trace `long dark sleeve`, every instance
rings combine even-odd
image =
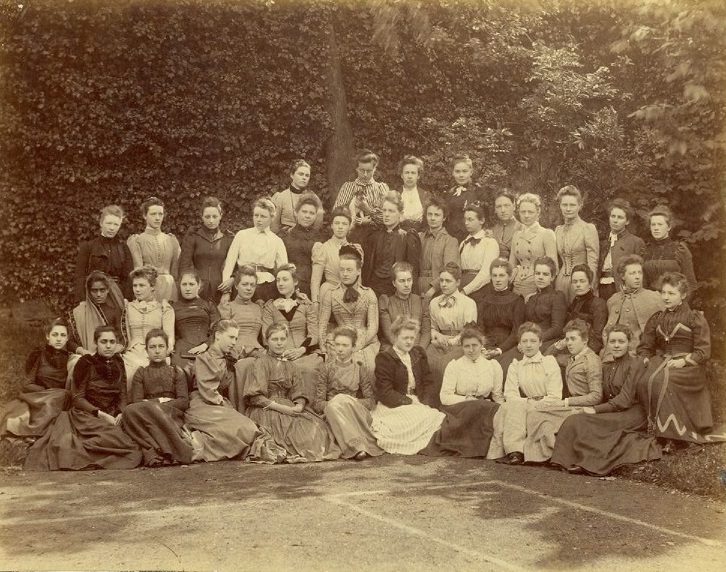
[[[603,330],[607,322],[608,316],[607,305],[605,301],[599,298],[594,298],[592,302],[592,325],[588,345],[595,353],[599,353],[603,346],[603,341],[602,336]]]
[[[562,331],[566,322],[567,308],[567,303],[565,295],[559,291],[553,291],[550,320],[550,327],[542,333],[542,342],[554,339],[559,339],[562,335]]]
[[[656,354],[656,342],[657,344],[656,333],[657,323],[663,311],[659,311],[649,318],[646,324],[636,351],[637,355],[644,358],[650,358]]]
[[[189,398],[187,380],[186,375],[182,369],[175,366],[174,369],[174,387],[176,398],[175,398],[165,403],[172,406],[179,410],[184,411],[188,409],[189,405]]]
[[[193,259],[194,251],[194,242],[193,231],[189,230],[185,235],[182,241],[181,250],[179,260],[179,276],[175,277],[179,281],[184,271],[194,269]]]
[[[394,389],[394,380],[396,368],[396,364],[393,358],[384,353],[378,353],[375,359],[375,389],[376,399],[384,405],[393,408],[398,406],[411,404],[412,400],[406,395],[399,392]]]
[[[510,333],[500,345],[500,349],[504,352],[515,347],[518,343],[518,331],[521,324],[525,322],[525,310],[526,306],[523,298],[517,297],[512,306],[512,327]]]
[[[421,249],[421,243],[418,236],[415,232],[411,231],[407,233],[406,240],[406,259],[413,267],[413,278],[414,284],[417,284],[420,273]]]
[[[72,395],[72,404],[74,408],[94,414],[99,410],[86,399],[86,393],[89,377],[93,369],[93,365],[91,361],[83,356],[77,363],[73,372],[71,391]]]

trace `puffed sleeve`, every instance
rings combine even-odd
[[[600,245],[596,227],[591,223],[586,223],[584,229],[584,236],[587,264],[593,273],[593,279],[592,288],[596,290],[597,284],[597,277],[599,254]]]
[[[385,352],[380,352],[376,355],[375,362],[375,392],[377,401],[390,408],[411,404],[412,400],[408,396],[398,392],[393,388],[393,383],[395,375],[396,365],[394,359]]]
[[[524,299],[518,295],[512,304],[512,326],[509,334],[501,344],[500,349],[504,352],[514,348],[518,342],[518,329],[525,320],[525,304]]]
[[[313,404],[314,411],[319,414],[323,414],[326,405],[328,401],[327,396],[330,376],[329,375],[329,363],[322,362],[316,369],[316,377],[315,398]]]
[[[602,377],[602,371],[600,359],[594,352],[589,352],[586,358],[586,372],[588,389],[588,393],[578,396],[572,396],[567,398],[567,403],[569,407],[582,406],[594,406],[598,404],[602,401],[603,394]]]
[[[698,285],[695,274],[691,252],[685,244],[681,242],[678,245],[675,253],[675,257],[680,267],[680,270],[686,277],[691,295],[696,291]]]
[[[686,357],[686,361],[692,364],[696,364],[701,365],[709,359],[711,354],[711,341],[709,324],[702,313],[696,310],[691,310],[691,315],[690,326],[692,330],[693,340],[693,350]]]
[[[504,388],[504,400],[507,401],[520,398],[519,381],[520,360],[514,359],[507,370],[506,382]],[[561,397],[561,391],[560,393],[560,399]]]
[[[220,381],[218,377],[218,374],[212,364],[211,359],[208,353],[204,352],[196,357],[194,364],[196,388],[200,396],[205,402],[215,405],[222,405],[224,401],[223,397],[219,392]]]
[[[250,406],[264,408],[273,401],[268,397],[268,367],[266,358],[256,358],[251,368],[248,368],[244,388],[244,397],[248,398]]]
[[[500,364],[495,360],[489,360],[492,370],[492,378],[493,388],[491,394],[492,401],[500,404],[504,402],[503,385],[503,370]]]
[[[175,235],[171,234],[168,234],[170,246],[172,251],[172,256],[170,266],[170,273],[173,277],[177,277],[179,272],[180,246],[179,242]]]
[[[74,408],[93,414],[97,413],[98,409],[86,399],[86,394],[89,378],[93,369],[93,364],[90,356],[84,355],[77,362],[73,372],[71,386],[72,404]]]
[[[285,362],[285,371],[291,382],[291,387],[289,395],[290,400],[295,401],[302,398],[309,404],[313,399],[313,395],[311,395],[307,384],[303,380],[300,369],[294,362]]]
[[[563,393],[563,382],[561,369],[554,356],[543,356],[543,364],[545,375],[545,383],[546,399],[552,399],[561,400]]]
[[[390,344],[394,344],[394,337],[391,330],[392,321],[389,309],[389,298],[387,294],[382,294],[379,299],[379,314],[380,328],[383,333],[384,340]],[[423,330],[423,323],[422,325],[422,332]]]
[[[227,253],[223,269],[222,277],[223,281],[228,280],[233,274],[236,267],[242,240],[241,235],[243,231],[239,231],[234,238]]]
[[[143,258],[141,248],[139,242],[139,234],[132,234],[127,240],[127,244],[132,257],[134,269],[139,268],[143,265]]]
[[[466,401],[465,396],[459,395],[456,392],[457,381],[459,373],[458,370],[458,360],[453,360],[446,365],[439,396],[442,405],[447,406],[454,405]]]
[[[307,347],[309,352],[315,350],[319,344],[318,334],[319,336],[318,317],[318,304],[310,302],[304,303],[304,307],[306,322],[306,336],[308,340]]]
[[[74,299],[77,304],[85,299],[85,283],[87,275],[87,270],[90,253],[90,243],[85,241],[80,244],[76,262],[74,284]]]
[[[181,278],[181,274],[185,271],[189,271],[194,270],[193,258],[195,251],[195,242],[193,230],[189,230],[185,235],[182,241],[181,250],[179,260],[179,273],[176,277],[179,281]]]
[[[658,321],[663,311],[658,311],[649,318],[646,324],[640,339],[640,342],[636,350],[636,354],[641,357],[646,358],[652,357],[656,354],[657,340],[656,330]]]
[[[476,325],[477,321],[477,309],[476,302],[472,299],[465,295],[465,303],[463,311],[463,319],[464,325],[469,324]]]
[[[477,291],[490,282],[490,268],[491,264],[499,255],[499,244],[492,238],[482,238],[482,244],[484,252],[481,262],[480,269],[470,283],[461,290],[468,295]]]
[[[595,353],[599,353],[603,346],[603,330],[607,321],[608,317],[607,303],[602,299],[595,297],[592,303],[592,319],[591,330],[588,345]]]

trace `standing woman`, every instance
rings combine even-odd
[[[186,357],[200,354],[207,350],[212,324],[221,318],[215,305],[210,301],[200,297],[200,281],[198,276],[192,269],[180,273],[179,289],[181,294],[180,298],[172,304],[175,318],[175,351],[171,359],[172,363],[177,366],[183,368],[191,364]]]
[[[176,299],[175,275],[177,275],[180,252],[180,244],[174,235],[163,233],[161,227],[165,214],[164,203],[154,196],[142,203],[142,214],[145,218],[146,228],[143,233],[131,235],[127,242],[133,258],[133,265],[135,269],[149,265],[155,268],[158,276],[155,291],[155,296],[158,301],[166,300],[171,301]]]
[[[526,297],[536,291],[534,276],[534,261],[538,258],[544,256],[549,257],[552,261],[557,261],[557,251],[555,235],[551,229],[543,228],[538,221],[541,209],[541,200],[539,196],[531,193],[525,193],[518,198],[517,205],[519,217],[522,224],[522,229],[514,233],[509,261],[513,268],[513,276],[512,280],[514,293]]]
[[[335,288],[340,284],[339,253],[341,247],[348,244],[348,235],[350,231],[352,218],[348,209],[342,208],[334,208],[331,214],[332,218],[331,225],[332,237],[324,242],[315,243],[312,249],[311,298],[313,302],[320,302],[326,292]]]
[[[464,209],[464,225],[468,234],[459,247],[462,270],[462,292],[476,301],[481,297],[481,290],[490,280],[490,267],[492,262],[499,257],[499,245],[495,239],[487,237],[483,228],[485,220],[484,210],[480,207],[474,206],[469,206]]]
[[[312,253],[314,245],[324,239],[322,233],[313,226],[316,221],[317,213],[321,211],[322,206],[314,194],[304,194],[298,201],[295,209],[296,225],[279,233],[285,246],[289,263],[294,264],[297,272],[299,290],[309,297],[311,293],[310,286],[312,271]]]
[[[459,290],[461,278],[461,269],[455,264],[449,262],[439,276],[441,294],[430,301],[431,341],[426,351],[428,362],[431,368],[432,381],[434,385],[432,405],[438,407],[440,403],[438,398],[445,368],[451,360],[459,358],[463,353],[460,343],[460,333],[466,325],[476,324],[477,318],[477,310],[475,302]]]
[[[290,176],[291,182],[289,188],[274,193],[271,199],[275,207],[275,214],[271,223],[271,230],[277,234],[283,234],[297,224],[298,203],[304,194],[308,194],[314,197],[319,205],[312,227],[316,230],[322,229],[324,211],[319,197],[313,192],[308,189],[311,173],[311,165],[301,158],[293,162],[290,169]]]
[[[77,354],[94,353],[96,348],[93,340],[95,329],[102,325],[111,325],[119,335],[122,331],[122,316],[126,302],[123,297],[118,284],[107,275],[99,271],[92,271],[85,281],[85,300],[80,302],[71,313],[69,321],[69,349]]]
[[[374,368],[375,357],[380,349],[380,344],[377,336],[379,325],[378,303],[374,291],[360,284],[360,277],[362,262],[362,253],[359,245],[346,245],[340,248],[339,265],[341,282],[335,289],[327,291],[321,301],[319,320],[320,333],[319,338],[325,352],[332,351],[327,335],[327,329],[332,316],[337,326],[347,326],[357,330],[359,334],[354,359],[370,370]]]
[[[457,240],[449,234],[444,225],[448,215],[448,207],[444,200],[434,197],[426,207],[426,221],[428,229],[419,233],[421,244],[421,254],[419,284],[419,293],[429,301],[439,292],[439,275],[448,263],[460,264],[460,260]]]
[[[125,298],[131,299],[131,290],[128,278],[129,274],[134,267],[134,262],[128,246],[121,238],[117,236],[124,218],[124,212],[119,206],[111,205],[103,208],[100,217],[100,236],[80,244],[76,265],[74,285],[74,296],[76,302],[82,302],[85,297],[86,278],[93,271],[100,271],[111,277],[116,283]]]
[[[166,299],[159,301],[155,296],[155,291],[157,280],[157,272],[155,268],[150,266],[144,266],[134,271],[130,274],[135,300],[126,303],[123,320],[128,345],[122,359],[126,369],[126,378],[130,384],[136,369],[150,365],[146,351],[145,338],[148,332],[153,329],[163,329],[169,337],[169,353],[173,352],[175,344],[174,329],[175,314],[173,309]]]
[[[697,288],[697,281],[695,275],[691,252],[683,242],[676,241],[670,238],[673,222],[673,215],[668,207],[661,205],[653,209],[648,216],[652,240],[646,244],[643,267],[644,277],[644,287],[650,289],[659,289],[659,279],[667,272],[680,272],[685,276],[688,283],[688,289],[691,297]]]
[[[494,203],[496,219],[496,223],[491,229],[492,235],[498,243],[501,258],[509,259],[513,237],[515,232],[522,229],[522,224],[514,217],[516,199],[507,189],[503,189],[496,194]]]
[[[427,191],[418,188],[418,182],[423,170],[424,165],[422,160],[412,155],[406,155],[399,165],[399,170],[403,184],[402,191],[400,193],[403,205],[403,210],[401,220],[401,225],[407,229],[422,230],[426,225],[424,219],[424,210],[431,199],[431,194]]]
[[[312,303],[304,294],[299,293],[296,268],[292,263],[280,267],[276,274],[276,284],[279,296],[273,300],[268,300],[263,307],[262,314],[262,330],[266,331],[273,324],[282,323],[288,327],[287,346],[282,354],[283,359],[294,362],[298,368],[302,380],[306,387],[309,395],[313,393],[316,383],[316,371],[322,360],[319,354],[318,333],[317,305]]]
[[[565,294],[568,303],[572,301],[574,294],[571,287],[572,273],[574,266],[585,263],[591,271],[593,278],[592,289],[596,288],[594,277],[597,271],[597,266],[599,258],[599,239],[594,224],[585,222],[578,216],[584,201],[581,193],[574,185],[569,185],[560,189],[557,194],[557,199],[565,223],[556,227],[555,232],[557,250],[562,263],[555,281],[555,288]]]
[[[253,221],[255,226],[240,231],[236,234],[226,258],[223,271],[223,281],[222,285],[224,289],[230,288],[234,283],[233,275],[237,267],[245,265],[254,266],[257,273],[257,288],[255,292],[255,299],[266,301],[274,297],[276,293],[274,278],[275,269],[288,262],[287,253],[282,239],[272,232],[270,225],[276,211],[275,206],[269,198],[261,198],[254,202]],[[223,301],[229,298],[225,295]]]
[[[233,237],[230,232],[220,229],[220,223],[223,213],[220,201],[214,197],[206,197],[202,204],[202,226],[188,230],[182,242],[181,253],[179,263],[179,280],[184,272],[190,271],[196,273],[200,281],[199,296],[205,300],[218,304],[223,293],[231,289],[222,290],[222,271],[228,251],[232,243]]]

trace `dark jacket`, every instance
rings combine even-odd
[[[412,230],[406,231],[399,226],[390,232],[385,229],[377,229],[373,231],[363,245],[365,252],[362,273],[363,284],[374,289],[377,296],[384,294],[393,294],[394,290],[392,280],[391,265],[396,262],[407,261],[413,266],[413,283],[416,288],[419,273],[421,245],[418,235]]]
[[[599,353],[603,346],[603,341],[602,334],[608,318],[608,312],[607,303],[603,300],[594,295],[592,291],[590,291],[584,295],[574,297],[567,311],[567,321],[575,319],[582,319],[591,326],[588,345],[595,353]]]
[[[377,401],[390,408],[411,404],[413,400],[407,395],[408,379],[407,369],[393,348],[389,347],[377,354],[375,361],[375,397]],[[421,347],[415,346],[410,353],[415,382],[415,394],[421,403],[428,405],[435,404],[436,400],[434,384],[425,351]]]
[[[129,276],[130,272],[134,269],[132,256],[126,242],[119,237],[109,238],[100,236],[80,244],[76,265],[74,284],[74,296],[76,303],[85,300],[86,292],[86,278],[93,271],[97,270],[105,273],[118,282],[119,287],[126,299],[132,299]]]
[[[645,242],[639,237],[632,234],[626,229],[619,235],[618,239],[613,246],[611,255],[613,276],[618,290],[620,289],[621,281],[617,273],[618,265],[621,259],[628,255],[635,254],[643,257],[645,252]],[[609,235],[609,231],[604,240],[600,240],[600,246],[598,266],[598,274],[595,283],[599,285],[599,280],[602,274],[603,264],[610,248]]]
[[[213,237],[200,228],[193,228],[187,232],[182,242],[179,263],[179,274],[176,278],[180,280],[184,272],[190,270],[196,271],[201,281],[199,296],[216,304],[220,301],[222,293],[217,290],[222,281],[222,272],[227,254],[234,238],[230,232],[219,229]]]

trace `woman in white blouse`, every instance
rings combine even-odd
[[[277,292],[274,275],[277,268],[288,262],[286,249],[281,238],[274,234],[270,228],[271,223],[276,211],[275,206],[269,198],[261,198],[254,203],[253,220],[254,226],[240,231],[236,234],[227,255],[223,271],[223,280],[222,287],[230,289],[234,282],[234,273],[238,266],[249,265],[255,268],[258,280],[254,300],[260,299],[264,301],[277,297]],[[222,303],[229,300],[229,293],[222,297]]]
[[[431,197],[429,192],[418,188],[418,182],[423,170],[423,161],[417,157],[410,155],[404,157],[399,166],[401,177],[403,184],[401,195],[403,206],[403,214],[401,220],[401,225],[406,229],[413,228],[419,231],[424,229],[424,210],[429,202]]]
[[[469,234],[459,246],[462,271],[462,292],[476,301],[482,293],[482,288],[490,282],[490,264],[499,257],[499,243],[493,238],[487,237],[483,228],[485,217],[483,209],[477,206],[468,206],[464,211],[464,226]]]

